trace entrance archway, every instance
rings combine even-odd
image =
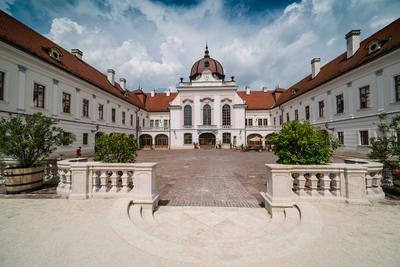
[[[140,136],[140,148],[151,149],[152,147],[152,136],[147,134],[144,134]]]
[[[158,148],[168,148],[168,136],[164,134],[160,134],[155,137],[155,147]]]
[[[202,133],[204,134],[200,134],[199,138],[199,142],[200,148],[215,148],[216,140],[216,138],[214,134],[210,133]]]
[[[250,134],[247,138],[247,145],[249,149],[262,149],[262,136],[259,134]]]

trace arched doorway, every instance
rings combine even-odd
[[[216,140],[216,138],[214,134],[210,133],[202,133],[204,134],[200,134],[199,138],[199,142],[200,148],[215,148]]]
[[[262,149],[262,136],[259,134],[250,134],[247,138],[247,143],[248,149]]]
[[[140,148],[145,149],[151,149],[152,147],[152,136],[147,134],[144,134],[140,136]]]
[[[164,134],[160,134],[155,137],[155,147],[158,148],[168,148],[168,136]]]
[[[265,136],[265,147],[267,151],[272,151],[272,146],[271,139],[273,134],[269,134]]]

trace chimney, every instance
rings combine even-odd
[[[71,53],[78,58],[82,60],[83,54],[83,52],[81,50],[77,49],[71,49]]]
[[[155,90],[154,88],[151,92],[151,97],[154,97],[155,95]]]
[[[166,92],[166,96],[170,96],[170,92],[171,92],[169,88],[168,88]]]
[[[115,71],[112,69],[108,69],[107,72],[107,78],[109,82],[113,85],[115,84]]]
[[[360,42],[359,38],[361,31],[359,30],[351,30],[350,32],[345,35],[346,40],[347,44],[347,59],[351,58],[357,51],[358,50],[360,46]]]
[[[320,71],[320,58],[313,58],[311,61],[311,67],[312,79],[313,79],[317,76]]]
[[[126,79],[124,78],[120,78],[120,84],[121,88],[125,91],[127,90],[126,87]]]
[[[247,86],[245,87],[246,91],[246,95],[250,95],[251,89]]]

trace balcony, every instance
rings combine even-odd
[[[245,126],[247,130],[276,130],[280,127],[276,126],[268,125],[269,126],[259,125],[248,125],[246,126]]]
[[[217,125],[198,125],[198,129],[217,129]]]
[[[156,132],[163,131],[165,132],[170,130],[170,127],[166,126],[167,127],[142,127],[139,129],[143,132]]]

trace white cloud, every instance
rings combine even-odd
[[[172,87],[179,81],[179,77],[188,77],[192,64],[203,55],[205,41],[208,40],[211,56],[222,62],[227,78],[233,75],[241,86],[249,85],[253,87],[267,86],[272,88],[277,84],[286,87],[302,78],[310,72],[310,58],[321,57],[323,64],[345,50],[344,34],[354,27],[362,29],[363,38],[397,17],[400,6],[398,2],[382,1],[372,1],[368,2],[353,0],[348,6],[341,1],[325,1],[307,0],[287,6],[280,15],[273,18],[257,19],[257,23],[252,23],[252,19],[246,20],[228,17],[224,12],[225,8],[222,1],[206,0],[197,5],[190,7],[169,6],[148,1],[108,1],[109,9],[102,9],[93,5],[91,1],[80,1],[78,7],[67,10],[72,16],[56,16],[52,23],[48,36],[68,49],[79,48],[84,51],[84,59],[89,63],[104,71],[108,68],[115,68],[118,76],[127,78],[129,87],[133,88],[140,84],[148,90],[154,87]]]

